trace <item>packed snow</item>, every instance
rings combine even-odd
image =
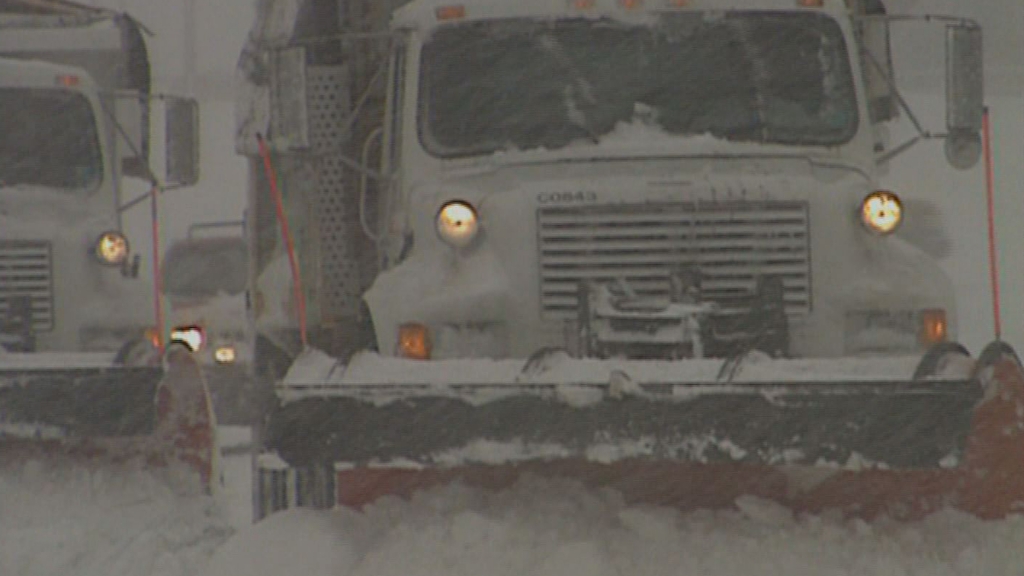
[[[191,576],[204,565],[210,555],[232,532],[232,527],[221,518],[217,501],[211,496],[188,496],[178,491],[188,486],[188,482],[171,474],[157,474],[137,464],[105,466],[48,459],[2,465],[0,477],[0,574],[11,576]]]
[[[294,510],[273,516],[231,540],[214,555],[204,576],[256,576],[301,573],[305,576],[480,576],[630,576],[715,575],[734,576],[945,575],[1019,576],[1024,570],[1024,516],[1001,522],[983,522],[956,512],[942,512],[913,525],[881,520],[873,523],[822,516],[797,517],[767,501],[741,498],[735,511],[680,513],[672,510],[626,506],[614,492],[592,492],[572,483],[526,479],[508,491],[489,494],[456,485],[420,493],[411,500],[385,499],[364,509],[321,512]]]

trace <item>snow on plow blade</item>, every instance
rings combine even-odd
[[[203,490],[209,491],[214,463],[214,424],[208,394],[198,366],[188,352],[173,348],[167,355],[166,366],[115,366],[102,355],[14,354],[0,356],[0,452],[5,460],[50,457],[122,462],[139,458],[148,466],[165,467],[173,463],[183,463],[196,475]]]
[[[877,360],[855,364],[827,379],[809,363],[773,361],[729,382],[686,381],[672,382],[644,377],[641,365],[632,371],[640,377],[622,382],[629,365],[604,383],[516,381],[498,382],[503,366],[492,363],[486,383],[472,383],[473,369],[451,372],[453,383],[439,385],[424,366],[420,383],[402,383],[383,365],[370,372],[351,371],[329,383],[299,385],[296,377],[283,390],[286,401],[268,426],[267,445],[299,472],[333,465],[333,499],[338,505],[359,506],[385,495],[404,495],[433,484],[457,481],[490,487],[508,486],[523,473],[574,478],[588,485],[616,488],[630,501],[693,508],[731,506],[740,495],[758,495],[803,510],[839,509],[853,515],[871,516],[884,512],[903,517],[917,516],[950,505],[984,517],[998,517],[1024,507],[1024,377],[1014,354],[1001,345],[988,349],[977,362],[952,354],[958,369],[927,375],[910,363],[904,379],[892,379],[900,365]],[[376,381],[359,384],[346,380],[375,373]],[[780,366],[789,366],[788,379],[778,379]],[[571,373],[587,373],[587,365],[577,364]],[[720,363],[706,368],[712,375],[720,370]]]

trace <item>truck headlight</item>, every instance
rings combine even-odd
[[[463,201],[452,201],[443,205],[438,214],[436,224],[439,235],[447,243],[456,248],[462,248],[468,246],[478,234],[479,228],[479,220],[475,209],[469,204]]]
[[[862,202],[860,211],[862,223],[871,231],[879,234],[886,235],[895,231],[903,220],[903,211],[902,202],[896,194],[886,191],[877,191],[866,196]]]
[[[235,363],[237,356],[236,348],[232,345],[219,345],[214,351],[213,355],[215,361],[219,364],[230,364]]]
[[[113,266],[121,265],[127,260],[129,253],[129,244],[127,238],[119,232],[115,231],[109,231],[102,234],[96,242],[95,247],[95,254],[98,260],[103,264]]]
[[[172,329],[170,335],[170,341],[182,344],[188,348],[190,352],[198,352],[202,347],[205,340],[205,336],[202,328],[198,326],[183,326]]]

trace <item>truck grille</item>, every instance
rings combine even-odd
[[[811,286],[808,209],[805,202],[731,203],[702,204],[690,203],[549,207],[538,209],[539,252],[542,313],[548,317],[575,317],[578,286],[582,280],[607,281],[623,279],[642,296],[668,296],[669,271],[681,265],[695,266],[702,272],[704,297],[725,306],[752,294],[757,276],[769,274],[783,278],[787,313],[809,312],[811,305]]]
[[[0,319],[6,316],[12,301],[20,297],[29,297],[31,304],[34,331],[40,332],[53,330],[54,324],[52,278],[52,255],[51,244],[46,241],[0,241]]]

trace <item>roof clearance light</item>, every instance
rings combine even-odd
[[[824,0],[797,0],[797,5],[801,7],[810,8],[822,8],[824,5]]]
[[[577,10],[589,10],[594,8],[596,4],[596,0],[569,0],[570,8]]]
[[[77,87],[80,83],[80,78],[75,75],[60,75],[56,77],[56,84],[60,86],[69,88],[73,87]]]
[[[666,6],[669,8],[684,8],[690,5],[690,0],[666,0]]]
[[[618,0],[621,7],[627,10],[631,10],[641,8],[643,5],[643,0]]]
[[[445,21],[461,19],[465,18],[466,14],[466,10],[464,5],[447,5],[438,7],[435,12],[436,16],[439,21]]]

